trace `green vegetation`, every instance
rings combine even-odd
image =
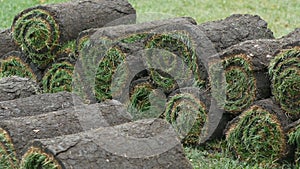
[[[269,73],[272,78],[271,80],[272,84],[272,92],[275,98],[280,104],[283,109],[294,119],[299,119],[300,115],[300,85],[299,87],[300,81],[300,51],[299,47],[289,50],[285,50],[280,53],[271,61],[269,69]]]
[[[0,61],[0,78],[5,77],[15,76],[31,78],[32,79],[37,80],[37,78],[33,71],[28,64],[23,61],[22,59],[17,56],[13,56],[13,55],[5,59],[1,60]]]
[[[54,158],[48,153],[43,152],[43,151],[38,148],[34,147],[31,147],[29,151],[27,151],[25,155],[23,157],[20,165],[20,169],[41,169],[39,168],[48,169],[60,169],[62,168]]]
[[[276,162],[282,157],[286,150],[286,144],[285,135],[282,128],[281,124],[275,115],[259,106],[254,105],[250,108],[242,113],[230,126],[226,134],[226,140],[228,149],[232,150],[232,154],[237,158],[244,161],[255,164],[259,163],[263,165],[270,162]]]
[[[72,89],[72,79],[74,67],[71,63],[66,62],[62,62],[60,63],[56,63],[51,66],[51,68],[49,68],[45,74],[42,79],[42,82],[43,92],[48,93],[53,93],[63,91],[71,91]]]
[[[205,105],[196,97],[192,93],[183,93],[177,94],[173,96],[168,100],[165,112],[165,119],[171,123],[178,134],[181,138],[183,144],[188,145],[197,145],[200,141],[200,137],[201,133],[206,130],[202,130],[207,119],[207,110]]]
[[[0,168],[7,169],[12,169],[18,166],[18,161],[16,157],[16,153],[11,139],[9,135],[6,131],[1,128],[0,129]]]
[[[227,57],[222,59],[221,63],[217,62],[212,64],[209,69],[210,79],[212,86],[212,94],[214,98],[218,101],[219,106],[223,107],[227,111],[234,114],[238,114],[245,109],[248,108],[255,98],[256,88],[256,81],[253,74],[252,69],[252,65],[246,55],[241,54]],[[225,83],[222,78],[223,68],[224,70],[226,82],[226,86],[223,84]]]

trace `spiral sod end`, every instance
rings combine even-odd
[[[37,169],[41,168],[46,169],[62,169],[64,168],[55,158],[50,152],[47,153],[46,151],[41,149],[42,148],[31,146],[23,156],[20,165],[20,169]]]
[[[291,145],[295,146],[294,149],[295,147],[294,152],[295,150],[294,155],[294,160],[296,161],[294,161],[297,165],[300,161],[300,126],[299,124],[293,128],[290,131],[289,129],[287,136],[288,134],[288,143]]]
[[[176,94],[170,97],[166,104],[166,109],[164,113],[165,119],[170,122],[182,140],[182,143],[186,145],[195,145],[199,144],[202,132],[205,132],[205,124],[207,120],[207,115],[208,111],[204,103],[198,98],[194,96],[194,94],[185,92],[183,93]]]
[[[271,77],[271,84],[272,94],[274,95],[275,99],[281,106],[283,110],[285,110],[288,115],[291,119],[296,120],[300,118],[300,60],[300,47],[294,47],[294,48],[283,50],[274,57],[271,61],[269,67],[269,73]]]
[[[97,68],[97,71],[95,77],[95,85],[94,90],[96,99],[100,101],[102,101],[106,99],[111,99],[112,97],[111,89],[110,88],[113,75],[118,67],[124,60],[126,56],[125,55],[118,47],[111,47],[111,48],[107,50],[106,54],[101,60]]]
[[[239,116],[230,124],[229,128],[226,133],[226,140],[227,146],[233,153],[238,159],[246,161],[252,163],[264,163],[270,161],[277,161],[283,157],[286,151],[286,144],[285,135],[280,122],[277,117],[277,116],[259,106],[255,105],[245,111]]]
[[[47,11],[43,9],[35,8],[30,9],[26,10],[19,14],[19,16],[15,18],[12,27],[12,34],[14,41],[29,55],[27,55],[32,61],[34,63],[42,67],[43,67],[49,63],[53,62],[55,58],[55,53],[59,47],[60,31],[59,26],[52,14]]]
[[[146,49],[156,48],[157,49],[162,49],[168,51],[181,58],[187,66],[193,73],[193,75],[196,80],[195,85],[201,87],[203,87],[205,83],[203,79],[201,79],[201,76],[199,72],[198,61],[196,54],[196,53],[193,48],[195,45],[187,32],[181,31],[172,31],[174,32],[164,33],[154,33],[154,34],[148,41],[145,46]],[[177,65],[172,65],[167,63],[171,60],[166,60],[162,58],[162,63],[163,63],[169,66],[175,66]],[[157,72],[152,72],[153,75],[159,75],[158,77],[163,77],[163,75],[156,71]],[[155,81],[155,76],[154,76],[153,80],[159,84],[157,85],[162,85],[157,81]],[[168,79],[166,76],[164,79]],[[173,81],[170,78],[169,81]]]
[[[13,169],[18,167],[19,162],[17,158],[13,143],[12,142],[10,135],[4,129],[0,128],[0,167],[2,168]]]
[[[74,66],[68,62],[62,62],[60,63],[56,63],[51,66],[46,72],[42,79],[42,84],[43,92],[46,93],[54,93],[62,91],[67,91],[71,92],[72,88],[72,78],[73,74]]]
[[[7,77],[14,76],[25,77],[33,79],[35,81],[37,81],[37,77],[29,65],[20,58],[17,56],[13,56],[13,53],[11,56],[10,54],[7,58],[3,59],[0,60],[0,77]]]
[[[238,114],[242,111],[249,107],[255,99],[256,95],[256,80],[253,74],[252,68],[252,64],[250,60],[246,55],[242,54],[235,55],[226,57],[220,61],[212,62],[209,67],[210,80],[210,84],[212,89],[212,95],[217,101],[219,106],[224,108],[224,110],[233,114]],[[222,98],[222,96],[226,96],[226,99]],[[220,69],[222,66],[224,70]]]

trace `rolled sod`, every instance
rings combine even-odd
[[[214,46],[216,51],[219,52],[231,46],[247,40],[262,39],[274,39],[273,33],[268,27],[267,22],[257,15],[243,14],[234,14],[224,19],[213,21],[208,22],[199,24],[200,31],[203,31]]]
[[[12,142],[11,138],[8,133],[0,128],[0,167],[4,169],[10,169],[17,168],[18,166],[19,161],[17,158],[17,157],[14,146]]]
[[[206,135],[207,129],[205,123],[209,120],[208,115],[210,104],[210,96],[208,92],[201,91],[196,88],[185,88],[177,90],[169,96],[166,104],[166,108],[163,115],[166,120],[171,123],[177,133],[182,140],[182,143],[186,145],[195,145],[199,144],[202,138]]]
[[[131,5],[125,0],[116,0],[112,1],[108,0],[85,0],[81,1],[73,1],[62,3],[41,5],[26,9],[15,16],[11,29],[14,41],[26,52],[33,62],[42,67],[56,59],[55,54],[62,45],[70,40],[75,39],[81,31],[91,28],[95,28],[102,27],[106,25],[113,25],[133,23],[135,22],[135,11]]]
[[[283,127],[289,123],[284,113],[279,106],[274,103],[271,99],[264,99],[266,100],[261,100],[253,104],[251,107],[244,111],[237,117],[230,122],[226,130],[226,140],[227,146],[234,156],[240,160],[246,161],[252,163],[265,163],[270,161],[274,162],[282,159],[288,152],[286,135]]]
[[[20,158],[22,150],[30,140],[37,139],[42,139],[65,135],[70,134],[74,134],[80,132],[98,128],[103,127],[113,126],[125,123],[131,121],[131,117],[126,111],[125,107],[117,101],[107,101],[100,104],[82,105],[61,110],[56,111],[34,116],[21,117],[17,118],[12,118],[8,120],[1,120],[0,127],[4,130],[9,134],[16,151],[18,157]]]
[[[274,95],[275,99],[286,112],[291,119],[296,120],[300,118],[300,60],[300,45],[292,48],[284,49],[277,53],[275,57],[271,61],[269,65],[269,73],[271,80],[272,94]]]
[[[18,51],[11,51],[3,56],[0,60],[0,77],[5,77],[16,76],[30,78],[36,81],[40,80],[41,73],[42,72],[37,69],[31,64],[27,61],[26,57],[22,52]]]
[[[27,78],[22,78],[17,76],[14,76],[10,77],[0,78],[0,102],[4,101],[17,99],[19,98],[23,98],[38,94],[39,92],[39,88],[36,82],[32,80]]]
[[[268,68],[271,61],[274,57],[277,51],[280,50],[290,43],[292,41],[280,40],[261,39],[259,40],[250,40],[230,47],[214,56],[210,57],[209,66],[209,79],[212,90],[212,95],[217,101],[218,105],[231,114],[236,115],[250,106],[254,101],[267,98],[271,96],[271,84],[270,77],[268,74]]]
[[[12,51],[19,51],[22,49],[14,43],[11,33],[10,29],[5,29],[7,30],[0,30],[0,58],[6,54]]]
[[[149,168],[184,168],[188,169],[192,167],[184,154],[183,148],[171,126],[165,121],[157,119],[147,119],[110,127],[106,127],[88,131],[81,133],[45,139],[38,139],[31,142],[27,147],[22,159],[20,168],[25,168],[25,166],[32,166],[41,165],[44,163],[51,163],[58,166],[55,168],[128,168],[132,169]],[[39,158],[45,156],[44,160],[35,160]]]
[[[50,93],[43,94],[33,95],[29,97],[6,101],[0,102],[0,120],[11,119],[9,118],[19,117],[30,116],[47,113],[48,112],[60,110],[72,107],[74,106],[74,103],[80,103],[80,99],[77,95],[67,92],[59,92],[57,93],[50,94]]]
[[[70,63],[67,61],[62,61],[64,62],[56,63],[52,64],[45,72],[45,73],[41,81],[44,94],[45,93],[54,93],[64,91],[72,92],[72,78],[74,69],[74,65]]]

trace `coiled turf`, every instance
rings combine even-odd
[[[210,65],[209,69],[210,75],[210,82],[212,89],[212,96],[217,100],[220,107],[224,108],[224,110],[233,114],[238,114],[243,110],[249,107],[251,103],[255,100],[256,90],[256,81],[254,76],[252,72],[252,65],[251,61],[247,57],[247,56],[243,54],[238,54],[240,55],[236,55],[230,56],[225,58],[220,61],[214,62]]]
[[[293,47],[295,48],[283,50],[274,57],[269,66],[269,73],[271,77],[272,87],[272,93],[276,100],[292,119],[296,120],[300,118],[300,47]]]
[[[48,93],[53,93],[63,91],[72,91],[72,79],[74,67],[75,66],[70,63],[65,61],[64,62],[58,63],[53,64],[46,72],[42,79],[42,84],[43,92]]]

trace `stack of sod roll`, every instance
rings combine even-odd
[[[266,22],[257,15],[239,14],[232,15],[224,19],[199,24],[191,17],[181,17],[135,24],[135,9],[125,0],[83,0],[63,3],[37,6],[21,11],[15,18],[10,29],[1,31],[0,38],[0,168],[49,168],[53,169],[66,168],[152,168],[193,168],[184,154],[182,145],[200,147],[216,140],[224,142],[225,151],[229,156],[248,163],[263,165],[271,161],[275,164],[285,162],[300,163],[300,35],[298,29],[280,38],[275,39]]]

